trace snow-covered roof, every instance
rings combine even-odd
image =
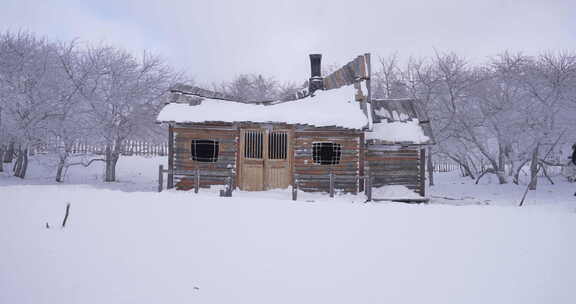
[[[353,129],[363,129],[369,125],[369,119],[360,107],[360,103],[355,100],[355,90],[353,86],[345,86],[337,89],[316,91],[314,95],[292,101],[252,104],[187,94],[183,92],[175,92],[171,93],[188,95],[189,102],[183,103],[178,101],[169,103],[162,109],[157,118],[158,122],[194,123],[214,121],[237,122],[279,123],[298,124],[305,124],[317,126],[335,126]]]
[[[366,140],[377,143],[392,144],[430,144],[434,141],[429,121],[420,107],[419,101],[410,99],[373,99],[367,111],[363,111],[360,103],[355,100],[356,90],[353,85],[333,89],[316,91],[314,96],[307,96],[296,100],[247,102],[232,101],[230,96],[193,87],[183,86],[173,89],[170,101],[161,111],[157,118],[158,122],[196,123],[220,121],[225,122],[245,122],[303,124],[321,127],[326,126],[334,126],[352,129],[366,129]]]

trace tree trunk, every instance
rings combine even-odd
[[[539,153],[539,143],[538,143],[533,151],[530,168],[531,178],[528,188],[530,190],[536,190],[537,186],[537,175],[538,171]]]
[[[24,179],[26,175],[28,166],[28,149],[25,149],[23,152],[23,162],[20,174],[20,178]]]
[[[61,156],[58,164],[56,176],[55,178],[56,182],[62,182],[63,180],[62,174],[65,166],[66,160],[66,158]]]
[[[502,170],[496,170],[495,173],[497,175],[499,182],[499,184],[506,184],[507,182],[506,174],[503,168],[498,168]]]
[[[519,184],[519,175],[521,171],[521,170],[524,166],[529,160],[527,160],[523,162],[515,169],[515,172],[513,178],[513,183],[517,185]]]
[[[428,149],[427,160],[427,166],[428,174],[429,186],[433,186],[434,184],[434,170],[432,158],[432,152],[430,148]]]
[[[505,150],[502,144],[499,144],[498,164],[498,166],[499,171],[502,171],[504,175],[505,173]]]
[[[23,150],[19,149],[16,160],[13,167],[13,175],[17,177],[19,177],[20,174],[23,161],[23,155],[21,151]]]
[[[4,155],[3,160],[4,163],[11,163],[13,160],[15,145],[14,141],[11,141]]]
[[[105,159],[106,163],[105,182],[112,182],[116,181],[116,173],[115,171],[117,162],[119,158],[119,149],[117,144],[114,149],[108,145],[106,148]]]
[[[19,149],[18,154],[18,156],[15,165],[13,169],[14,173],[13,175],[17,177],[24,178],[25,178],[28,166],[28,150],[26,149]]]
[[[516,163],[512,160],[510,160],[509,163],[509,171],[508,176],[513,177],[514,175],[515,169],[515,165]]]
[[[0,172],[4,172],[3,165],[3,160],[2,162],[4,155],[4,147],[0,147]]]

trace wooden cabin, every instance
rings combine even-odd
[[[330,186],[340,192],[355,193],[363,190],[366,175],[371,175],[373,186],[402,185],[424,196],[424,147],[433,142],[429,123],[416,100],[372,100],[370,92],[370,54],[359,56],[327,77],[320,77],[320,54],[310,55],[312,73],[308,87],[283,100],[241,102],[223,94],[185,85],[177,85],[171,88],[169,101],[160,112],[157,121],[169,125],[169,165],[168,185],[184,190],[193,188],[197,182],[201,188],[229,183],[232,187],[247,191],[258,191],[296,186],[299,190],[329,192]]]

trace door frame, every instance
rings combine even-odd
[[[244,176],[243,167],[245,159],[244,154],[244,147],[245,143],[243,130],[262,130],[264,135],[263,138],[264,139],[262,149],[262,167],[263,181],[262,190],[255,190],[258,191],[271,190],[267,188],[266,163],[268,161],[274,162],[278,160],[268,160],[268,149],[269,135],[271,131],[286,131],[288,136],[286,149],[287,149],[286,161],[288,168],[287,173],[289,182],[288,185],[293,185],[294,155],[294,130],[293,126],[281,125],[279,126],[270,124],[258,125],[251,124],[243,126],[241,124],[238,128],[238,134],[237,167],[237,178],[238,182],[236,183],[239,189],[243,190],[243,180]]]

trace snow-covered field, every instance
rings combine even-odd
[[[364,197],[348,195],[330,199],[327,195],[313,194],[300,195],[297,202],[291,201],[289,190],[257,193],[235,192],[233,198],[221,198],[212,190],[198,193],[171,191],[156,193],[157,166],[166,160],[159,158],[126,157],[120,159],[118,170],[119,183],[101,183],[101,166],[70,170],[66,184],[54,184],[45,161],[32,160],[30,179],[22,180],[0,173],[0,303],[348,303],[575,303],[576,265],[576,186],[557,179],[554,187],[541,179],[538,191],[529,193],[525,208],[516,207],[525,186],[499,185],[487,178],[478,186],[451,173],[437,174],[437,185],[431,188],[431,204],[363,203]],[[67,227],[60,229],[66,203],[72,203]]]

